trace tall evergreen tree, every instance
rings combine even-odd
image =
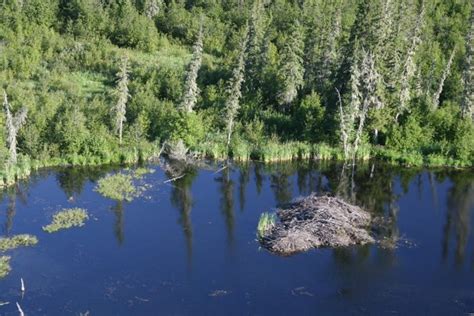
[[[227,99],[225,105],[226,113],[227,140],[227,147],[229,147],[237,113],[240,108],[240,99],[242,96],[241,88],[244,81],[245,65],[246,50],[248,41],[248,26],[246,26],[244,31],[243,38],[241,41],[239,49],[239,54],[236,66],[233,70],[231,78],[227,88]]]
[[[197,83],[198,73],[201,66],[202,61],[203,47],[203,22],[201,21],[199,30],[196,41],[193,47],[193,53],[192,57],[186,76],[185,86],[184,91],[184,95],[180,105],[180,109],[185,112],[188,113],[192,112],[197,100],[200,90]]]
[[[265,29],[265,14],[263,2],[262,0],[255,0],[252,9],[249,21],[248,40],[246,51],[245,80],[245,91],[252,93],[258,90],[261,84],[263,65],[262,54]]]
[[[304,76],[303,55],[304,45],[302,33],[302,29],[298,21],[296,21],[290,36],[286,41],[281,58],[281,62],[279,72],[279,78],[281,82],[280,93],[279,91],[278,98],[279,104],[287,108],[296,98],[298,94],[298,91],[302,86],[304,82]]]
[[[414,58],[416,52],[421,43],[421,33],[424,26],[425,20],[425,11],[424,0],[422,0],[420,10],[417,18],[416,23],[411,35],[411,43],[408,49],[405,60],[403,68],[402,75],[400,80],[401,86],[399,94],[399,104],[396,116],[397,120],[399,115],[406,111],[408,103],[411,99],[411,93],[410,86],[416,72],[416,66]]]
[[[466,56],[464,72],[464,89],[462,105],[462,112],[464,117],[471,117],[474,122],[474,1],[470,1],[472,2],[471,6],[470,27],[466,39]]]
[[[119,142],[122,143],[123,125],[126,120],[126,109],[128,100],[130,96],[129,91],[128,85],[129,79],[129,64],[128,58],[126,55],[122,60],[119,71],[117,74],[117,87],[115,93],[117,96],[117,102],[112,109],[113,118],[114,122],[114,127],[119,137]]]
[[[163,6],[163,0],[146,0],[144,4],[144,12],[147,18],[152,19],[159,14],[161,9]]]

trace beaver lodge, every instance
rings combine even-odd
[[[276,216],[267,213],[263,214],[260,220],[258,230],[259,240],[262,246],[272,252],[285,255],[306,251],[313,248],[330,247],[343,247],[353,245],[361,245],[375,242],[374,238],[370,235],[368,230],[371,223],[371,215],[357,206],[349,204],[340,198],[328,196],[320,196],[313,194],[307,197],[299,199],[277,210]]]

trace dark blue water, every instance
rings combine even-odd
[[[0,209],[1,235],[28,233],[39,236],[39,245],[10,252],[12,272],[0,282],[0,301],[9,301],[10,305],[0,306],[0,315],[18,315],[14,302],[18,301],[27,315],[77,315],[88,312],[92,315],[271,315],[398,314],[465,315],[474,311],[474,173],[469,171],[416,170],[375,165],[360,166],[352,178],[336,165],[285,164],[269,166],[250,164],[226,169],[218,173],[213,170],[188,170],[187,176],[172,183],[163,184],[168,177],[158,166],[150,166],[157,171],[144,177],[143,181],[153,186],[143,196],[130,203],[118,203],[103,197],[94,191],[95,181],[111,170],[91,169],[67,169],[43,171],[17,186],[4,191]],[[375,246],[318,250],[289,257],[278,257],[260,248],[255,236],[259,215],[277,205],[313,191],[332,191],[391,221],[384,237],[401,240],[396,249],[385,249]],[[48,234],[40,228],[49,222],[51,215],[63,207],[84,207],[92,217],[84,227]],[[19,292],[20,278],[25,280],[27,290],[23,298]]]

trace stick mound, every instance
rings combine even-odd
[[[361,245],[375,242],[374,238],[369,234],[368,229],[371,222],[371,215],[357,206],[349,204],[338,198],[327,196],[320,196],[313,194],[305,198],[302,198],[288,205],[283,209],[278,209],[277,214],[279,221],[270,229],[265,232],[259,239],[262,246],[272,252],[284,255],[288,255],[299,252],[306,251],[313,248],[330,247],[341,247],[359,244]]]

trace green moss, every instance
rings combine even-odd
[[[1,279],[7,276],[11,270],[10,263],[9,265],[10,259],[10,257],[6,256],[1,256],[0,259],[0,279]]]
[[[65,209],[53,215],[52,223],[48,225],[43,227],[43,230],[49,233],[57,232],[57,231],[73,227],[80,227],[84,225],[86,220],[89,218],[87,211],[83,209],[77,208],[70,209]]]
[[[275,226],[276,222],[276,215],[272,213],[268,213],[266,212],[261,214],[257,228],[257,237],[262,238]]]
[[[124,201],[132,201],[136,197],[138,197],[140,192],[133,183],[133,177],[127,174],[117,173],[119,174],[109,175],[99,180],[95,190],[104,196],[115,200]]]
[[[6,251],[18,248],[18,247],[27,246],[32,246],[38,243],[38,239],[34,236],[25,234],[20,234],[22,235],[17,235],[12,237],[6,238],[0,238],[0,251]]]

